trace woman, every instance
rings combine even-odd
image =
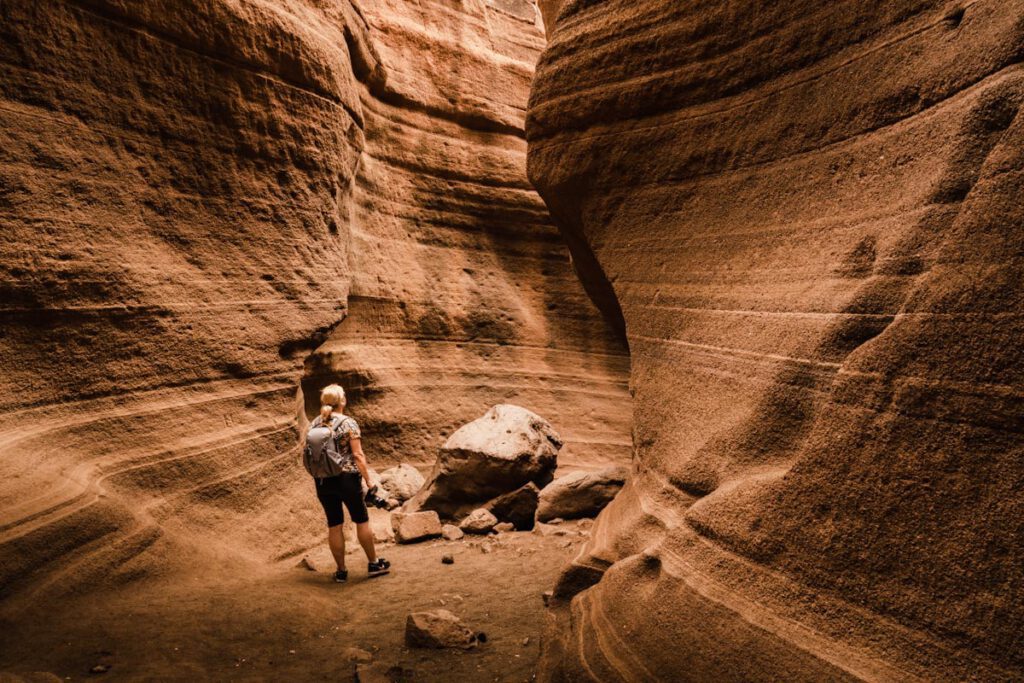
[[[348,574],[345,563],[345,540],[343,532],[344,513],[343,506],[348,508],[349,514],[356,526],[357,538],[367,557],[369,577],[387,574],[391,565],[387,560],[376,556],[368,513],[362,492],[360,474],[372,494],[374,487],[370,480],[368,467],[361,445],[361,434],[356,421],[342,412],[346,404],[344,392],[341,386],[332,383],[321,391],[321,414],[311,423],[311,428],[325,426],[332,430],[336,449],[340,456],[341,474],[314,479],[316,483],[316,493],[326,515],[328,527],[328,544],[337,565],[334,580],[339,583],[346,583]]]

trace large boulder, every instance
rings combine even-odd
[[[414,466],[403,463],[388,469],[381,473],[379,479],[381,488],[387,492],[389,497],[403,502],[413,497],[423,486],[426,480]]]
[[[496,497],[519,488],[530,482],[542,487],[550,482],[557,464],[557,455],[563,441],[548,421],[525,408],[508,404],[500,404],[492,407],[481,417],[465,425],[452,434],[441,448],[433,470],[425,485],[406,505],[406,511],[435,510],[445,517],[454,518]]]
[[[397,512],[391,512],[391,519],[396,541],[402,544],[411,543],[437,537],[442,534],[441,522],[436,512],[430,511],[407,513]]]
[[[580,471],[571,473],[557,479],[540,491],[538,504],[536,510],[536,520],[543,522],[558,518],[567,519],[596,516],[615,496],[624,484],[628,471],[626,467],[612,467],[594,471]]]
[[[486,507],[499,521],[511,523],[517,530],[529,530],[533,528],[535,516],[538,505],[540,491],[534,483],[530,482],[516,490],[498,497],[489,502]]]
[[[406,646],[421,648],[453,648],[470,649],[476,647],[478,640],[477,634],[469,628],[455,614],[443,609],[433,611],[413,613],[407,616],[405,635]]]

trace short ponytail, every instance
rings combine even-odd
[[[321,403],[320,419],[322,423],[328,424],[333,414],[334,410],[340,410],[345,404],[345,396],[343,388],[336,384],[332,384],[323,388],[320,395]]]

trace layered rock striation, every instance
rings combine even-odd
[[[541,35],[534,4],[518,0],[477,2],[166,0],[138,3],[115,0],[16,0],[0,4],[0,211],[4,226],[0,296],[0,594],[7,617],[85,583],[93,590],[173,567],[184,546],[191,564],[225,549],[261,560],[294,556],[320,536],[322,521],[297,455],[302,400],[295,392],[305,362],[312,390],[328,378],[346,384],[372,460],[416,459],[442,442],[444,429],[504,398],[542,410],[560,401],[559,425],[579,446],[615,460],[629,455],[624,349],[579,288],[544,207],[525,180],[524,106]]]
[[[153,2],[131,3],[102,0],[34,2],[16,0],[0,6],[0,214],[5,225],[0,270],[2,334],[0,338],[0,598],[16,595],[31,604],[37,592],[62,592],[84,582],[97,587],[137,576],[159,565],[168,530],[182,539],[217,531],[244,548],[260,537],[262,550],[273,558],[297,539],[264,531],[297,525],[289,511],[297,484],[295,378],[303,356],[345,315],[350,276],[349,196],[365,139],[353,45],[363,40],[358,17],[349,7],[332,22],[302,3]]]
[[[361,98],[366,124],[366,144],[353,190],[351,316],[307,362],[304,382],[309,412],[315,410],[318,387],[339,375],[349,390],[353,411],[365,421],[374,437],[372,456],[430,463],[449,435],[495,403],[510,402],[531,409],[554,423],[568,443],[561,462],[573,465],[630,458],[628,397],[622,380],[629,369],[625,348],[596,313],[566,260],[565,246],[544,205],[526,179],[525,108],[535,63],[544,44],[535,4],[524,0],[411,3],[401,0],[361,3],[384,81],[370,81]]]
[[[565,2],[537,71],[528,116],[529,172],[565,235],[586,288],[611,318],[621,315],[632,357],[637,473],[598,520],[591,540],[559,582],[554,630],[542,669],[550,680],[675,680],[1004,679],[1024,672],[1023,459],[1022,271],[1024,160],[1023,2],[757,3],[672,3],[647,0]]]

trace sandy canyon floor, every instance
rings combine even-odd
[[[325,548],[311,549],[309,555],[319,572],[298,567],[295,557],[268,566],[219,556],[213,548],[204,556],[186,558],[158,579],[137,582],[120,590],[69,598],[59,604],[26,609],[15,622],[2,624],[5,643],[0,654],[0,670],[12,672],[48,671],[66,680],[354,680],[355,666],[349,648],[358,648],[372,654],[371,672],[385,680],[532,681],[538,656],[544,609],[542,593],[552,587],[558,570],[568,562],[588,533],[567,521],[557,537],[521,532],[408,545],[379,544],[380,552],[394,563],[389,576],[366,578],[364,556],[351,541],[347,545],[350,581],[342,586],[329,581],[333,567]],[[460,616],[470,627],[487,635],[487,641],[474,650],[415,650],[404,647],[405,618],[409,612],[445,608]],[[451,553],[455,564],[441,564],[442,555]],[[91,673],[94,667],[109,668],[103,673]]]

